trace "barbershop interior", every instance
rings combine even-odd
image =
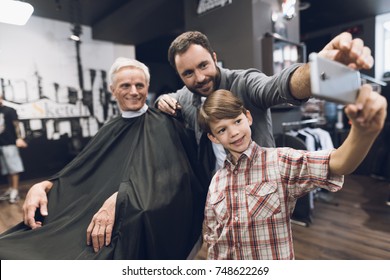
[[[31,5],[34,9],[20,22],[10,22],[19,18],[19,11],[13,9],[11,18],[0,11],[0,91],[3,105],[16,109],[21,137],[28,145],[18,149],[24,168],[18,175],[18,197],[13,200],[3,195],[0,200],[0,234],[23,221],[23,206],[28,190],[35,184],[49,178],[61,170],[79,154],[103,125],[121,113],[110,89],[108,72],[113,61],[118,57],[134,58],[146,64],[151,74],[147,103],[151,108],[159,96],[183,88],[183,82],[168,61],[167,54],[170,43],[184,31],[197,30],[207,35],[216,54],[217,66],[229,69],[244,69],[255,68],[271,76],[296,63],[310,63],[309,54],[320,52],[334,37],[343,32],[349,32],[355,38],[361,38],[369,49],[376,63],[369,69],[361,69],[358,74],[361,83],[368,83],[390,102],[390,0],[330,0],[326,1],[304,0],[106,0],[41,0],[7,1]],[[353,173],[345,176],[343,188],[337,192],[330,192],[319,188],[298,199],[291,218],[295,260],[389,260],[390,255],[390,120],[387,116],[384,126],[364,160]],[[338,148],[348,136],[351,125],[344,111],[345,104],[321,97],[313,97],[299,106],[286,103],[270,107],[275,147],[289,147],[301,150],[317,150]],[[10,188],[9,176],[0,175],[0,196]],[[1,138],[4,120],[0,117]]]

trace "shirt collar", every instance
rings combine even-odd
[[[202,103],[201,96],[197,94],[194,94],[193,92],[192,97],[192,104],[194,107],[199,109],[201,107]]]
[[[229,152],[225,160],[225,167],[230,166],[234,166],[238,165],[240,161],[242,161],[245,157],[250,162],[252,162],[256,154],[259,147],[256,143],[256,142],[252,140],[250,144],[246,150],[241,154],[235,165],[233,163],[233,159],[231,154]]]
[[[146,104],[144,104],[144,105],[140,110],[136,111],[122,111],[122,114],[121,114],[123,118],[133,118],[138,117],[144,114],[148,109],[148,105]]]

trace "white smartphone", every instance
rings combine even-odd
[[[310,67],[311,90],[313,96],[317,98],[326,100],[337,103],[346,104],[355,103],[361,83],[360,72],[352,69],[338,62],[323,58],[316,53],[312,53],[309,55]]]

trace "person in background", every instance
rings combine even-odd
[[[4,105],[3,96],[0,94],[0,155],[1,175],[8,175],[9,187],[0,197],[0,200],[7,200],[11,203],[16,203],[19,199],[19,174],[24,171],[23,163],[19,152],[19,148],[26,148],[27,144],[21,136],[18,117],[17,113],[15,109]]]
[[[289,148],[267,148],[259,146],[251,137],[251,127],[253,120],[250,111],[245,108],[243,102],[230,91],[218,90],[208,96],[199,113],[199,125],[213,143],[221,144],[229,152],[222,168],[217,171],[210,185],[205,207],[204,240],[208,247],[207,259],[294,259],[294,253],[290,218],[297,199],[304,194],[318,187],[322,187],[334,192],[341,189],[343,182],[343,175],[352,173],[363,160],[383,127],[387,112],[387,103],[385,98],[372,90],[371,85],[362,85],[356,103],[346,106],[345,111],[352,124],[348,137],[338,149],[316,151],[296,150]]]
[[[162,111],[168,114],[175,115],[181,114],[189,128],[195,130],[198,141],[201,145],[200,150],[201,159],[211,178],[214,171],[220,168],[226,155],[222,147],[213,143],[211,147],[207,147],[209,141],[201,142],[208,137],[202,137],[202,133],[197,122],[197,113],[202,103],[202,99],[218,89],[230,90],[242,100],[246,108],[251,111],[254,121],[252,128],[254,141],[264,147],[275,147],[271,116],[269,108],[274,105],[285,103],[300,105],[311,97],[310,82],[310,64],[295,64],[282,70],[279,74],[268,76],[256,69],[232,70],[217,66],[217,55],[214,51],[206,35],[197,31],[188,31],[178,36],[171,44],[168,51],[168,58],[169,62],[179,75],[185,86],[174,93],[161,95],[154,104]],[[343,33],[337,36],[320,51],[319,55],[342,63],[356,69],[370,69],[373,64],[373,58],[370,50],[360,38],[352,39],[351,33]]]
[[[208,185],[200,181],[202,177],[198,167],[196,145],[193,133],[189,131],[179,122],[153,108],[149,108],[146,103],[149,87],[150,75],[147,66],[136,60],[125,58],[118,58],[113,64],[110,70],[110,89],[121,110],[121,114],[104,125],[75,159],[66,166],[57,174],[45,181],[33,185],[28,192],[23,207],[24,221],[0,235],[0,259],[185,259],[189,256],[194,245],[201,233],[205,200]]]

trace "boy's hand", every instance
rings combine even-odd
[[[371,85],[366,84],[361,87],[357,100],[355,104],[346,105],[345,112],[352,123],[352,126],[359,130],[360,133],[369,134],[375,133],[379,133],[383,127],[386,118],[387,112],[387,102],[385,98],[378,93],[373,91]]]

